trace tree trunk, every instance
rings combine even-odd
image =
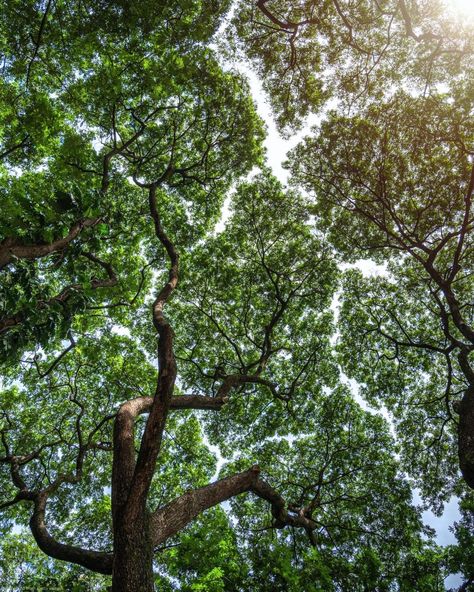
[[[466,391],[460,405],[459,410],[458,441],[458,447],[459,459],[461,471],[466,482],[469,486],[474,489],[474,385],[471,385]]]
[[[148,513],[144,513],[139,519],[134,521],[127,520],[125,516],[117,516],[114,537],[114,558],[112,578],[112,592],[154,592],[153,563],[153,546],[150,534],[150,521]]]

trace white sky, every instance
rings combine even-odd
[[[469,20],[471,23],[474,19],[474,0],[445,0],[446,4],[453,11],[455,15],[461,19],[465,20]]]

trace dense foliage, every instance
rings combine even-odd
[[[2,372],[0,408],[1,574],[5,590],[103,590],[262,591],[440,591],[448,574],[463,574],[462,590],[473,590],[474,376],[472,197],[474,189],[473,30],[447,17],[437,0],[319,1],[160,2],[155,1],[7,0],[0,16],[2,71],[0,102],[0,360]],[[285,187],[273,176],[263,148],[265,134],[244,76],[230,66],[229,58],[247,60],[261,78],[282,133],[290,134],[312,111],[321,121],[288,157],[292,187]],[[459,544],[440,549],[411,499],[414,486],[437,513],[453,494],[461,497],[461,517],[454,530]],[[372,259],[385,271],[377,276],[364,274],[360,259]]]

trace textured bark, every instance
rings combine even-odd
[[[137,399],[122,405],[114,425],[114,450],[112,492],[112,505],[114,540],[113,592],[153,592],[153,548],[150,536],[150,521],[146,506],[147,499],[161,445],[162,437],[171,403],[177,371],[177,367],[173,349],[174,332],[163,314],[164,307],[177,285],[179,258],[174,246],[162,228],[156,202],[156,185],[149,187],[149,204],[157,238],[165,249],[170,261],[169,278],[152,305],[153,324],[158,334],[158,375],[156,391],[150,406],[147,399]],[[134,425],[137,415],[149,409],[149,414],[141,441],[138,455],[135,461],[134,436]]]
[[[211,397],[195,395],[185,395],[181,396],[175,396],[171,398],[170,407],[171,410],[184,409],[207,410],[220,410],[224,404],[228,401],[228,397],[222,396]]]
[[[313,531],[316,527],[316,523],[312,518],[312,512],[316,507],[312,502],[308,506],[298,507],[291,506],[290,512],[285,500],[276,490],[263,480],[259,479],[252,486],[251,491],[260,498],[270,503],[272,515],[274,519],[273,527],[278,529],[288,526],[303,528],[309,533]],[[310,537],[311,544],[313,542],[312,537]]]
[[[0,270],[16,258],[32,260],[46,256],[54,252],[60,251],[67,247],[81,232],[83,228],[91,227],[98,223],[99,218],[90,218],[76,222],[72,227],[68,234],[63,238],[57,240],[50,243],[34,245],[21,245],[11,238],[7,238],[0,243]]]
[[[158,510],[152,515],[151,524],[153,545],[157,546],[180,531],[203,511],[235,496],[241,493],[250,491],[257,481],[259,473],[258,466],[249,470],[221,480],[206,486],[186,493]]]
[[[113,592],[154,592],[153,569],[153,547],[149,533],[149,517],[145,511],[133,522],[128,521],[125,513],[120,512],[115,518],[114,541],[114,556],[112,586]]]
[[[474,385],[467,389],[461,402],[459,408],[458,441],[458,450],[460,467],[464,478],[469,487],[474,488]]]
[[[95,572],[112,576],[113,592],[153,592],[154,588],[152,571],[154,549],[184,528],[202,512],[242,493],[251,492],[270,503],[275,529],[290,526],[303,528],[308,531],[314,530],[315,524],[305,508],[289,511],[286,503],[279,493],[259,477],[260,470],[258,466],[200,488],[187,492],[150,515],[146,509],[137,512],[134,521],[129,520],[127,502],[114,510],[114,553],[97,552],[61,543],[54,539],[48,531],[45,522],[45,512],[48,495],[45,491],[34,497],[35,507],[30,523],[31,530],[38,545],[46,554],[53,558],[80,565]],[[126,424],[149,404],[148,398],[140,398],[125,404],[127,411],[124,415]]]
[[[240,374],[233,374],[225,377],[218,391],[218,397],[224,397],[228,395],[232,389],[245,384],[259,384],[267,387],[276,398],[283,398],[277,391],[274,383],[261,377],[257,374],[250,375]]]
[[[172,242],[164,231],[157,207],[156,198],[156,184],[149,186],[149,207],[154,226],[156,236],[166,251],[170,264],[168,281],[159,292],[152,306],[152,314],[153,324],[158,334],[158,367],[159,371],[155,395],[141,441],[140,447],[128,495],[126,511],[126,519],[133,522],[144,512],[147,496],[154,472],[174,388],[177,371],[177,367],[173,349],[174,333],[163,313],[164,307],[178,284],[179,270],[179,256]]]
[[[159,367],[159,373],[157,389],[141,441],[140,447],[128,495],[126,519],[132,522],[136,521],[146,507],[146,501],[153,476],[170,405],[177,371],[173,350],[173,332],[170,326],[165,321],[159,330],[159,343],[158,347]]]
[[[134,444],[135,422],[137,417],[141,414],[149,412],[153,407],[154,397],[140,397],[123,403],[117,414],[114,425],[114,453],[112,481],[112,502],[113,508],[121,508],[127,501],[135,467],[136,457]],[[227,398],[196,396],[179,396],[170,398],[170,409],[196,409],[219,410],[226,403]]]
[[[134,432],[135,420],[139,414],[151,410],[143,438],[140,453],[143,447],[143,440],[147,431],[150,439],[150,420],[164,426],[167,413],[160,413],[163,407],[159,405],[157,421],[152,416],[152,412],[157,410],[156,398],[141,398],[126,402],[121,407],[117,415],[114,426],[114,451],[112,485],[112,504],[114,551],[114,559],[112,577],[112,592],[150,592],[154,591],[153,578],[153,548],[149,533],[149,518],[146,509],[146,497],[149,489],[146,485],[146,480],[152,478],[156,462],[156,455],[154,459],[145,458],[149,462],[140,468],[144,475],[138,475],[138,495],[137,491],[137,467],[134,440]],[[161,433],[157,443],[158,451],[161,439]]]
[[[111,574],[113,558],[112,554],[108,553],[92,551],[65,544],[59,542],[51,536],[47,529],[45,521],[45,514],[47,498],[47,494],[43,493],[37,496],[34,511],[30,521],[30,527],[33,535],[40,549],[49,556],[57,559],[80,565],[95,572],[106,574]]]
[[[135,466],[135,449],[134,445],[135,429],[135,418],[149,406],[149,398],[139,398],[126,402],[121,405],[114,422],[113,445],[112,484],[112,508],[115,531],[115,517],[121,513],[127,500],[130,486]]]

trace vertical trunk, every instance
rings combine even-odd
[[[459,459],[461,471],[466,482],[469,486],[474,489],[474,385],[471,385],[466,391],[460,405],[459,410],[458,441],[458,447]]]
[[[154,472],[173,392],[177,370],[173,347],[174,332],[162,313],[164,307],[177,285],[179,256],[162,227],[156,203],[157,182],[149,186],[149,204],[157,238],[165,249],[170,260],[169,278],[152,305],[153,324],[158,334],[158,373],[156,390],[142,437],[137,458],[135,452],[135,420],[141,409],[140,402],[135,400],[122,405],[116,419],[114,427],[114,451],[112,489],[112,505],[114,540],[114,557],[112,585],[112,592],[153,592],[153,544],[151,536],[150,517],[146,509],[148,495]]]
[[[123,515],[116,517],[116,525],[114,531],[114,559],[112,579],[112,592],[154,592],[153,565],[153,546],[150,534],[150,521],[147,513],[141,513],[140,518],[132,522]]]
[[[115,420],[114,429],[114,453],[112,479],[112,509],[114,544],[114,557],[112,575],[112,592],[154,592],[152,563],[153,559],[153,546],[150,536],[150,520],[145,508],[145,504],[140,506],[129,499],[130,489],[133,479],[135,464],[135,419],[149,404],[145,398],[128,401],[122,405]]]

